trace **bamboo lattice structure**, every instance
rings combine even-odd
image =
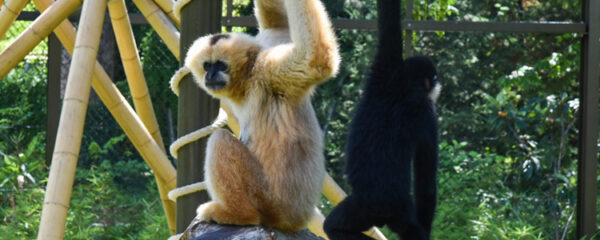
[[[170,230],[174,234],[175,204],[168,199],[167,195],[168,191],[174,189],[176,185],[176,177],[175,170],[164,152],[156,143],[141,121],[118,90],[108,75],[100,65],[96,62],[92,81],[92,85],[102,101],[125,132],[143,158],[154,172],[156,177],[160,195],[167,218]],[[65,21],[55,29],[55,33],[67,51],[72,52],[75,40],[76,31],[73,25],[69,21]],[[40,11],[44,11],[52,4],[52,0],[33,0]]]
[[[124,0],[114,0],[109,2],[108,6],[115,35],[119,49],[122,62],[130,89],[137,114],[140,118],[151,135],[162,151],[166,153],[156,117],[152,104],[149,92],[143,72],[131,25],[129,20],[126,6]],[[165,212],[168,217],[168,223],[171,227],[171,231],[173,231],[175,215],[175,205],[171,201],[167,201],[164,198],[172,188],[168,188],[164,180],[155,175],[159,192],[162,197]]]
[[[149,92],[144,75],[133,32],[128,16],[126,6],[124,0],[113,0],[108,3],[109,12],[111,17],[111,20],[124,69],[131,92],[135,108],[142,121],[157,143],[164,150],[164,144],[159,129]]]
[[[54,30],[58,38],[69,52],[74,54],[74,60],[69,73],[70,85],[61,114],[61,124],[54,153],[53,167],[51,173],[38,238],[48,239],[64,237],[64,229],[79,149],[89,94],[89,81],[74,81],[70,79],[92,78],[91,83],[101,99],[155,174],[159,190],[171,232],[174,233],[174,203],[168,200],[167,192],[175,187],[176,176],[174,168],[166,156],[152,107],[124,2],[123,0],[113,0],[108,4],[121,56],[137,110],[137,115],[115,86],[100,64],[95,61],[98,46],[92,38],[99,34],[106,6],[106,0],[94,1],[85,1],[95,3],[85,4],[80,26],[87,26],[76,33],[75,27],[65,18],[81,4],[83,0],[33,0],[42,13],[27,30],[20,35],[11,45],[0,54],[0,61],[8,64],[0,65],[0,76],[4,76],[36,45]],[[171,19],[151,0],[133,0],[176,58],[179,59],[179,33],[176,27],[178,21]],[[339,203],[346,195],[328,174],[323,187],[323,192],[327,198],[335,204]],[[326,236],[322,230],[323,215],[318,211],[310,226],[311,230],[321,236]],[[230,117],[228,123],[233,132],[239,133],[239,125],[234,117]],[[163,9],[173,3],[168,0],[156,0]],[[368,235],[379,239],[386,239],[378,231]],[[75,47],[75,34],[87,35],[81,39]],[[8,4],[28,3],[24,0],[11,0]],[[9,12],[17,16],[14,11],[23,7],[11,7]],[[98,8],[103,10],[100,17]],[[171,15],[173,11],[164,11]],[[229,113],[225,105],[221,106]],[[0,17],[5,14],[3,9]]]
[[[154,0],[158,6],[162,9],[163,12],[167,14],[172,22],[179,28],[181,24],[181,23],[180,19],[176,17],[173,11],[173,8],[174,4],[173,0]]]
[[[0,40],[4,37],[7,31],[18,16],[19,14],[29,1],[30,0],[11,0],[5,4],[7,5],[2,5],[5,3],[1,3],[2,7],[0,14]]]
[[[90,91],[93,68],[89,68],[95,61],[97,54],[106,5],[106,0],[86,1],[83,6],[82,15],[80,21],[80,26],[86,26],[77,33],[77,39],[73,55],[73,60],[69,72],[63,105],[55,148],[41,217],[40,230],[38,234],[38,239],[63,239],[66,219],[68,211],[74,178],[82,137],[85,118]]]
[[[178,60],[180,59],[180,55],[179,51],[180,47],[180,40],[179,31],[164,12],[151,0],[132,0],[145,17],[153,28],[162,39],[165,43],[171,52],[176,58]]]
[[[58,0],[50,8],[39,16],[15,41],[0,53],[0,62],[4,63],[0,65],[0,80],[25,57],[34,47],[51,33],[59,24],[63,20],[77,8],[82,4],[83,0]]]

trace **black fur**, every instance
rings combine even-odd
[[[437,83],[436,70],[432,62],[426,57],[415,57],[402,61],[402,31],[400,27],[400,0],[378,0],[379,49],[371,69],[371,75],[366,81],[364,95],[358,105],[350,130],[347,146],[347,174],[353,192],[331,212],[324,224],[324,228],[331,240],[371,239],[360,233],[374,226],[386,225],[404,239],[429,239],[436,203],[438,148],[438,133],[437,116],[434,103],[428,96]],[[414,197],[410,194],[412,178],[414,181]]]

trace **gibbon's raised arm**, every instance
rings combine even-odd
[[[401,22],[401,0],[382,0],[377,3],[378,13],[378,23],[379,45],[379,49],[385,49],[385,51],[380,51],[378,54],[389,59],[386,60],[401,61],[403,48]]]
[[[293,50],[288,59],[304,68],[309,68],[305,71],[310,71],[317,78],[327,78],[337,71],[339,60],[339,54],[336,39],[329,19],[322,3],[318,0],[285,0],[285,7],[288,17],[291,38],[294,45]],[[323,79],[317,79],[322,81]]]
[[[378,21],[379,49],[376,55],[373,66],[372,74],[376,75],[373,79],[387,79],[387,78],[376,76],[382,73],[384,77],[391,72],[397,70],[403,61],[402,59],[403,51],[402,31],[400,22],[401,18],[401,1],[399,0],[377,0],[378,16]]]
[[[274,90],[283,92],[290,98],[302,98],[315,85],[324,81],[336,73],[339,63],[339,54],[336,39],[326,12],[324,7],[319,0],[285,0],[285,9],[287,13],[289,26],[290,35],[292,40],[292,44],[283,44],[268,50],[265,55],[266,63],[269,72],[275,77],[271,80],[270,85]]]
[[[283,0],[256,0],[255,3],[255,10],[254,8],[256,19],[257,19],[260,31],[273,28],[278,28],[283,29],[288,28],[288,24],[286,12],[284,11]]]

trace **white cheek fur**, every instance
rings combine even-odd
[[[434,87],[428,95],[431,100],[435,103],[437,100],[441,92],[442,87],[440,83],[438,82],[437,81]]]

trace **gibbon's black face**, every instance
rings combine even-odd
[[[228,65],[224,62],[219,60],[215,62],[204,62],[203,67],[206,73],[204,77],[205,79],[205,86],[209,89],[215,91],[223,88],[227,86],[228,82],[228,73],[227,75]]]
[[[437,72],[435,66],[429,58],[422,56],[407,58],[404,63],[404,68],[406,75],[415,87],[423,87],[428,94],[439,84],[438,81]]]

